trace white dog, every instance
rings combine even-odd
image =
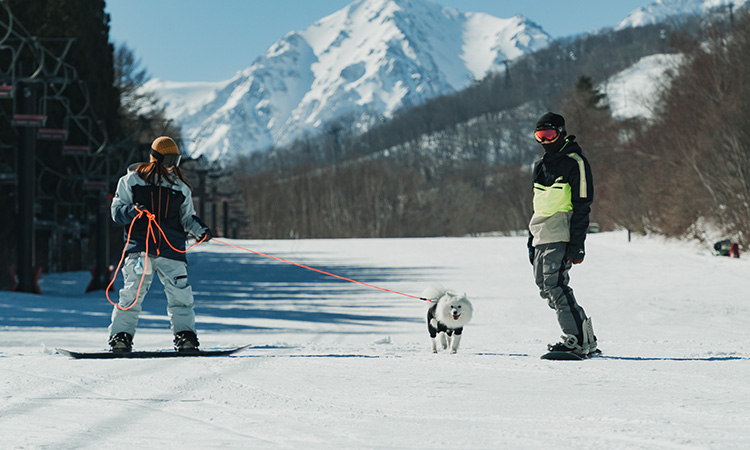
[[[438,353],[438,339],[443,350],[450,346],[450,354],[456,354],[461,339],[463,328],[471,320],[473,313],[473,308],[465,293],[461,295],[448,290],[441,285],[437,284],[426,289],[422,294],[423,298],[431,299],[434,304],[428,309],[427,316],[428,330],[431,338],[432,352]]]

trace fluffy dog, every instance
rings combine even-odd
[[[434,303],[427,311],[427,325],[431,340],[432,353],[438,353],[438,341],[443,350],[450,348],[451,355],[456,353],[461,339],[463,328],[471,320],[473,313],[473,306],[465,294],[460,295],[439,285],[434,285],[422,292],[422,297],[431,299]]]

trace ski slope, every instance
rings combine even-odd
[[[559,338],[555,314],[536,293],[523,237],[489,237],[351,240],[225,241],[413,296],[435,281],[467,293],[476,308],[473,322],[466,327],[458,354],[431,354],[424,319],[429,303],[355,284],[213,242],[191,249],[189,256],[201,345],[207,349],[249,344],[255,346],[233,357],[139,360],[73,360],[56,353],[54,347],[78,350],[105,349],[111,307],[102,292],[82,294],[90,278],[87,273],[49,274],[41,279],[42,296],[0,291],[0,449],[209,449],[213,448],[398,449],[745,449],[750,447],[750,298],[747,293],[750,260],[713,257],[708,249],[696,244],[635,237],[629,243],[625,231],[589,235],[585,262],[571,271],[571,286],[592,320],[604,357],[581,362],[540,361],[545,345]],[[146,300],[134,345],[139,349],[167,348],[171,345],[162,287],[157,282]]]

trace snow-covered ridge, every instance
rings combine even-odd
[[[622,21],[615,27],[615,31],[627,28],[644,26],[658,23],[672,17],[689,14],[702,14],[714,8],[723,7],[729,7],[730,2],[735,8],[745,4],[747,0],[657,0],[652,3],[648,4],[633,11]]]
[[[667,71],[676,69],[683,60],[683,56],[676,54],[658,54],[645,57],[640,60],[630,67],[611,77],[599,87],[607,96],[611,112],[614,118],[627,119],[637,117],[652,118],[655,104],[658,100],[660,91],[667,86],[668,78],[664,76]]]
[[[143,87],[144,90],[158,93],[162,104],[168,117],[173,118],[179,118],[196,112],[206,104],[214,99],[217,91],[225,87],[228,81],[212,82],[180,82],[168,81],[155,78],[145,83]]]

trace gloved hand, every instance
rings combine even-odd
[[[152,213],[144,206],[140,204],[136,203],[134,206],[134,210],[135,212],[134,216],[139,215],[137,214],[142,213],[150,220],[155,220],[156,216]]]
[[[533,236],[529,231],[529,236],[527,242],[528,254],[530,263],[533,265],[534,264],[535,250],[534,246],[532,245],[533,243]]]
[[[203,234],[200,236],[199,241],[203,242],[207,242],[211,240],[214,237],[209,228],[205,228]]]
[[[131,219],[134,218],[143,211],[145,211],[145,208],[141,205],[137,203],[132,205],[130,211]]]
[[[583,246],[568,245],[568,256],[573,264],[579,264],[583,262],[585,255],[585,251]]]

